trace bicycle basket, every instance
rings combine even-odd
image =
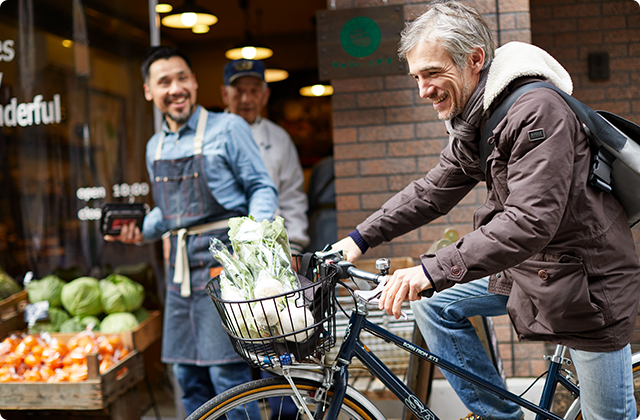
[[[227,332],[236,352],[251,365],[258,368],[278,366],[302,361],[310,357],[318,357],[328,352],[335,344],[335,272],[324,278],[318,278],[316,282],[312,282],[305,277],[298,275],[302,287],[297,290],[266,298],[243,301],[222,301],[217,276],[206,285],[206,291],[212,299],[221,318],[223,326]]]

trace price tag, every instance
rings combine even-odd
[[[48,316],[47,312],[49,308],[49,301],[40,301],[42,302],[31,303],[26,305],[24,315],[24,319],[30,327],[34,325],[36,321],[48,320]]]

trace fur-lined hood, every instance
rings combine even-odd
[[[548,53],[540,48],[530,44],[519,42],[510,42],[496,50],[495,57],[490,67],[484,95],[483,108],[485,112],[500,93],[515,79],[525,76],[541,76],[547,78],[552,83],[568,94],[572,93],[573,87],[571,77],[561,64]]]

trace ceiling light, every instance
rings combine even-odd
[[[278,69],[265,69],[265,81],[268,83],[276,82],[284,80],[288,78],[289,74],[286,70]]]
[[[185,0],[183,4],[172,11],[172,13],[162,18],[161,21],[162,25],[173,28],[191,28],[196,25],[204,25],[211,26],[218,22],[218,18],[206,9],[195,5],[195,0]]]
[[[200,24],[196,24],[191,28],[193,33],[199,34],[203,34],[209,32],[210,28],[208,25]]]
[[[156,13],[161,13],[161,14],[170,12],[174,9],[173,8],[170,4],[162,3],[160,3],[156,5],[155,8]]]
[[[262,60],[269,58],[273,55],[273,51],[269,48],[255,41],[254,35],[249,29],[250,27],[256,31],[256,35],[260,33],[262,11],[257,9],[256,14],[257,16],[255,22],[251,23],[250,13],[249,0],[239,0],[240,7],[243,11],[244,17],[244,36],[240,44],[233,47],[226,51],[225,57],[231,60],[245,59]]]
[[[249,45],[247,46],[240,46],[230,49],[225,53],[225,57],[231,60],[246,59],[263,60],[272,56],[274,51],[266,47],[260,46],[253,46]]]
[[[329,85],[323,85],[318,84],[311,86],[307,86],[300,89],[299,92],[302,96],[315,97],[325,96],[329,96],[333,94],[333,87]]]

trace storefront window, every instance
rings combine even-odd
[[[156,267],[154,247],[104,243],[99,227],[100,209],[104,202],[129,201],[151,204],[152,198],[144,161],[145,144],[153,131],[152,109],[143,97],[139,65],[149,44],[148,28],[142,29],[121,22],[107,10],[97,10],[82,4],[81,0],[6,0],[0,8],[0,266],[18,281],[30,270],[36,278],[55,272],[68,279],[81,275],[92,275],[99,278],[120,265],[144,263]]]

